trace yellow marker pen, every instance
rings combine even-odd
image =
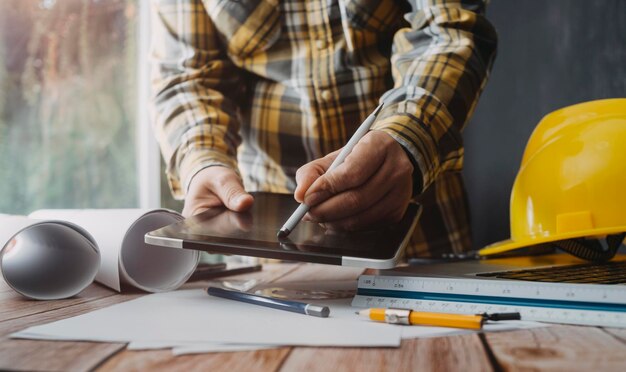
[[[480,314],[472,315],[441,313],[413,311],[406,309],[395,309],[373,308],[362,310],[356,313],[360,316],[366,317],[372,320],[394,324],[436,326],[480,330],[485,321],[491,320],[495,321],[502,320],[521,320],[520,313],[510,313]]]

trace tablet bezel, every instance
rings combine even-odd
[[[201,215],[192,217],[146,234],[145,242],[149,244],[174,248],[205,251],[210,253],[249,256],[276,259],[325,264],[380,269],[387,269],[395,267],[401,258],[404,250],[408,244],[421,212],[421,206],[411,202],[402,221],[394,227],[399,228],[403,227],[404,235],[395,249],[391,247],[384,248],[392,255],[384,257],[380,255],[358,256],[341,254],[329,252],[331,247],[318,246],[301,242],[294,243],[288,239],[278,239],[270,241],[235,238],[231,236],[213,236],[192,234],[183,232],[198,226]],[[289,198],[289,208],[297,206],[291,195],[264,193],[252,193],[257,198]]]

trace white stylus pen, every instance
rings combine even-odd
[[[344,162],[345,158],[347,157],[358,142],[369,130],[371,126],[374,122],[378,114],[383,107],[384,103],[381,103],[365,120],[358,128],[346,144],[332,163],[326,172],[327,173],[331,171]],[[295,228],[304,216],[309,210],[309,206],[303,203],[302,203],[287,220],[277,234],[277,238],[283,238],[288,236]]]

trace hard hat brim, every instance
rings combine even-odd
[[[562,240],[577,238],[609,235],[626,232],[626,226],[622,226],[620,227],[616,227],[578,231],[568,233],[551,235],[549,236],[539,236],[528,239],[518,240],[514,240],[510,239],[494,243],[483,248],[478,251],[479,256],[490,256],[508,252],[513,250],[541,244],[554,242]]]

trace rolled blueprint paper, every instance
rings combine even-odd
[[[41,210],[33,212],[29,217],[39,219],[54,219],[67,221],[77,224],[92,234],[100,250],[101,258],[100,268],[95,280],[117,291],[121,291],[122,285],[129,285],[150,292],[162,292],[176,289],[187,281],[194,271],[199,261],[200,252],[149,245],[144,242],[144,235],[148,232],[182,220],[182,216],[175,212],[163,209],[154,210],[138,209],[94,209],[90,210]]]
[[[63,299],[76,295],[93,282],[100,265],[100,256],[94,238],[82,228],[69,222],[59,221],[38,221],[22,216],[13,216],[1,215],[0,220],[0,269],[7,284],[17,292],[29,298],[41,300]]]

